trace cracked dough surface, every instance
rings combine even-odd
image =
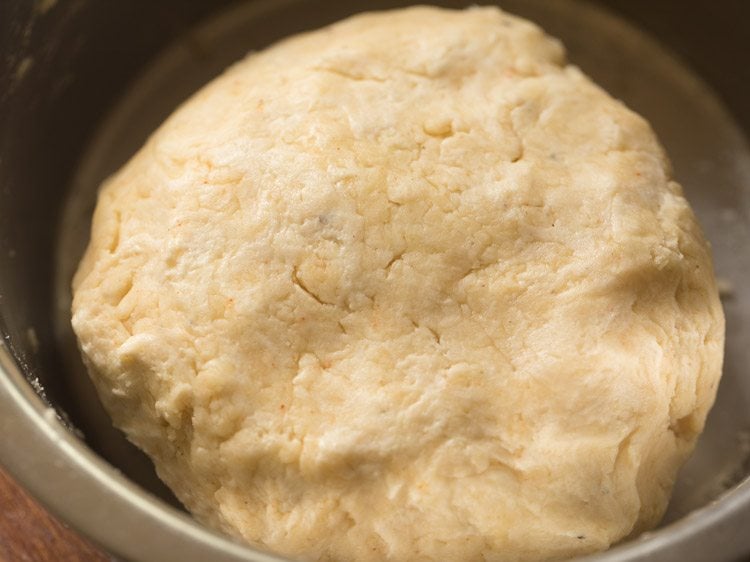
[[[73,323],[89,371],[116,425],[152,457],[160,475],[198,520],[272,551],[307,560],[479,561],[546,560],[593,552],[656,524],[665,508],[677,469],[692,449],[715,395],[721,369],[724,326],[707,245],[649,125],[564,62],[563,47],[532,24],[489,7],[455,11],[422,7],[361,16],[287,40],[236,64],[183,105],[101,190],[89,247],[74,281]]]

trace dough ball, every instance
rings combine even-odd
[[[490,7],[456,11],[421,7],[357,16],[321,30],[292,38],[242,60],[180,107],[101,191],[88,249],[74,281],[73,323],[88,369],[116,425],[151,456],[161,477],[199,520],[265,549],[306,560],[357,561],[511,561],[556,559],[593,552],[657,524],[666,507],[676,472],[693,447],[716,391],[721,369],[724,326],[707,245],[650,126],[564,61],[563,47],[534,25]]]

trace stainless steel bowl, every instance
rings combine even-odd
[[[354,5],[343,0],[259,0],[242,3],[169,0],[108,3],[87,0],[6,1],[0,4],[0,332],[0,462],[52,511],[113,554],[132,561],[199,561],[278,560],[227,540],[194,523],[155,476],[149,461],[109,425],[81,366],[69,326],[69,280],[85,243],[96,190],[102,179],[117,169],[181,100],[242,55],[289,34],[319,26],[358,11],[403,5],[399,0],[375,0]],[[651,121],[673,159],[675,170],[712,243],[719,277],[724,285],[727,320],[726,367],[718,398],[696,453],[681,473],[666,520],[659,529],[592,558],[598,560],[735,560],[750,554],[750,372],[750,286],[743,283],[750,272],[750,151],[742,133],[750,130],[750,66],[743,63],[750,50],[750,5],[743,0],[726,0],[703,12],[701,4],[639,0],[499,0],[500,6],[536,21],[567,44],[571,60]],[[435,2],[458,7],[471,2]]]

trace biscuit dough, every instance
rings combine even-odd
[[[307,560],[366,561],[495,561],[556,559],[597,551],[656,524],[665,509],[676,472],[693,447],[717,390],[725,329],[707,245],[650,126],[564,61],[563,47],[534,25],[490,7],[455,11],[418,7],[359,16],[285,41],[234,65],[175,112],[126,166],[103,186],[95,213],[91,241],[74,282],[73,323],[87,367],[115,424],[152,457],[160,475],[197,519],[264,549]]]

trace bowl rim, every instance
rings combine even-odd
[[[45,403],[24,374],[23,363],[12,350],[11,336],[3,329],[4,314],[0,312],[0,464],[42,504],[64,522],[111,554],[135,562],[188,562],[209,560],[213,562],[284,562],[288,559],[243,545],[202,526],[185,513],[171,506],[137,485],[88,447],[82,439],[65,426],[54,409]],[[618,544],[607,551],[582,558],[589,562],[623,562],[653,560],[682,562],[712,560],[716,562],[734,560],[750,554],[750,505],[750,477],[747,477],[715,500],[680,519],[630,541]],[[611,18],[607,10],[599,10],[599,17]],[[267,7],[273,0],[259,3]]]

